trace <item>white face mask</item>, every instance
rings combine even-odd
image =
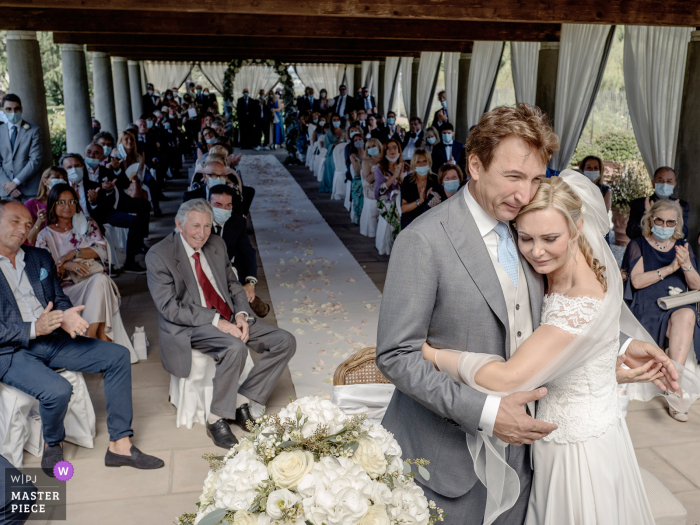
[[[592,171],[584,170],[584,175],[588,178],[593,182],[595,183],[600,177],[600,171]]]
[[[226,178],[217,178],[210,176],[208,179],[207,184],[210,189],[218,185],[226,184]]]
[[[386,156],[385,156],[388,161],[394,163],[392,162],[396,162],[398,160],[399,156],[398,154],[392,157],[387,154]]]
[[[213,211],[214,219],[219,225],[225,224],[230,218],[232,214],[232,210],[227,210],[220,208],[212,207]]]
[[[49,189],[50,190],[51,189],[58,184],[66,184],[66,181],[62,180],[64,179],[54,178],[56,179],[51,179],[48,181]]]
[[[67,170],[68,180],[73,183],[79,183],[83,178],[83,167],[74,167]]]

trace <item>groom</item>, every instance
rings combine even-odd
[[[502,398],[486,395],[447,377],[422,358],[421,346],[426,340],[436,347],[494,354],[508,359],[539,325],[545,286],[541,275],[537,274],[519,254],[509,224],[532,198],[545,175],[547,165],[560,145],[544,114],[536,107],[518,103],[516,108],[500,107],[484,115],[469,137],[466,150],[471,181],[447,202],[416,220],[398,237],[392,251],[380,312],[376,364],[384,375],[397,387],[382,424],[396,436],[405,457],[429,459],[430,480],[419,479],[426,496],[445,511],[447,523],[480,525],[484,517],[487,490],[477,478],[464,433],[495,435],[508,444],[505,457],[520,479],[521,493],[515,505],[494,523],[507,525],[523,523],[526,514],[532,475],[528,445],[555,430],[557,426],[531,418],[525,406],[544,397],[546,389],[518,393]],[[624,362],[633,369],[664,353],[650,345],[630,340]]]

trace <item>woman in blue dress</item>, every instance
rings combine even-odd
[[[324,140],[324,146],[327,150],[327,153],[324,168],[324,175],[320,185],[319,192],[322,193],[331,193],[335,169],[335,165],[332,152],[334,147],[340,140],[343,133],[342,120],[338,115],[333,115],[331,123],[331,128],[326,132]]]
[[[280,147],[284,142],[284,129],[283,125],[284,117],[284,103],[281,99],[281,95],[279,91],[274,94],[273,100],[270,105],[272,111],[274,124],[274,132],[273,143],[276,147]]]
[[[657,299],[682,292],[700,289],[700,278],[695,257],[683,235],[683,217],[681,207],[674,201],[660,199],[642,217],[642,237],[630,241],[623,260],[622,268],[625,279],[625,299],[632,312],[661,348],[668,348],[669,357],[684,366],[692,343],[696,353],[700,357],[700,327],[696,304],[690,304],[663,311],[657,304]],[[689,414],[676,411],[669,404],[669,415],[680,421],[687,421]]]

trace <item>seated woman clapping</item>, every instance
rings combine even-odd
[[[53,166],[44,171],[42,175],[36,197],[25,202],[25,206],[30,212],[35,222],[27,237],[26,244],[30,245],[34,245],[38,234],[46,225],[46,208],[49,190],[55,185],[63,182],[68,183],[66,171],[61,167]]]
[[[74,305],[86,305],[81,315],[89,324],[87,336],[107,341],[114,341],[113,330],[113,317],[118,314],[119,302],[111,280],[108,275],[108,246],[95,220],[83,216],[76,191],[69,184],[57,184],[50,190],[47,202],[47,218],[48,226],[39,233],[35,247],[49,249],[55,262],[63,290]]]

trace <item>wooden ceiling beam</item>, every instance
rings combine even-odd
[[[450,41],[481,40],[510,41],[537,41],[548,42],[559,41],[561,25],[540,23],[518,24],[495,22],[468,22],[449,19],[441,20],[379,19],[368,18],[358,19],[333,17],[246,15],[149,11],[129,12],[131,11],[51,8],[8,8],[3,8],[0,20],[0,30],[27,30],[95,34],[147,34],[257,37],[320,38],[356,39],[378,41],[385,39]]]

